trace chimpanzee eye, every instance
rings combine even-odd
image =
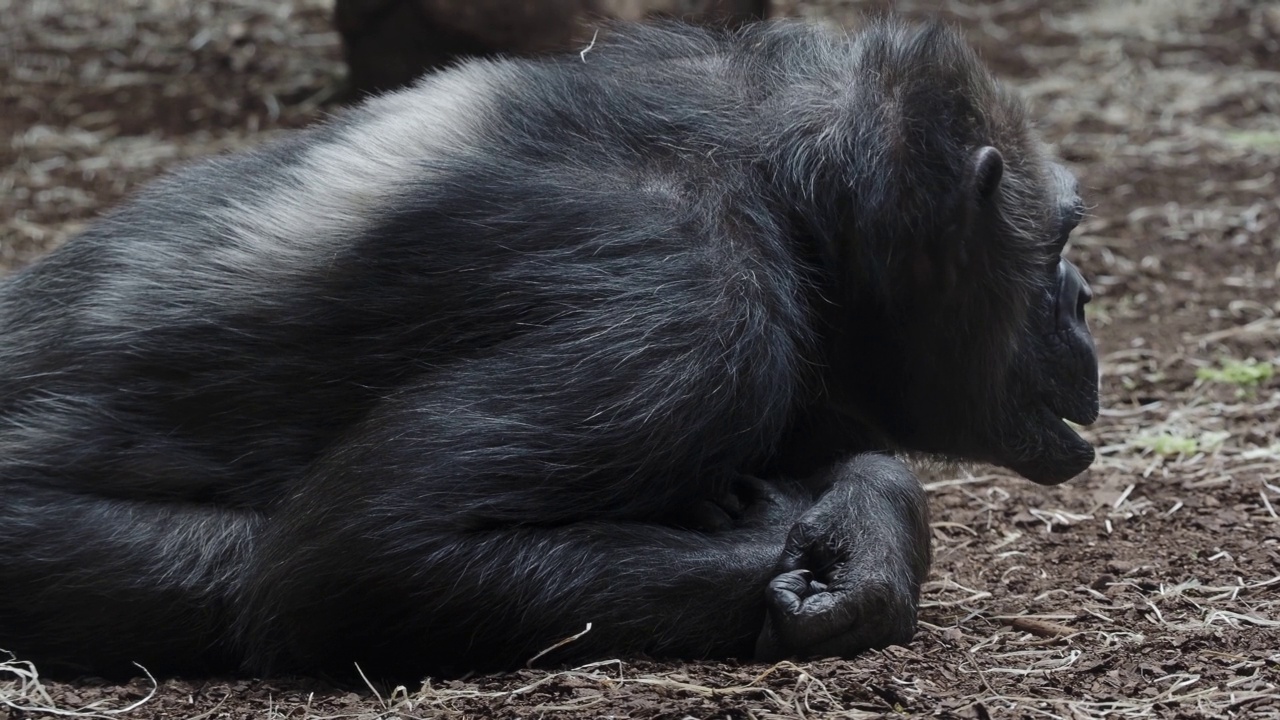
[[[1054,243],[1053,247],[1055,254],[1053,263],[1057,263],[1057,256],[1061,255],[1070,237],[1071,232],[1077,227],[1084,217],[1084,207],[1077,201],[1076,203],[1063,209],[1060,220],[1059,231]]]
[[[1064,220],[1066,223],[1069,231],[1079,225],[1083,220],[1085,216],[1085,207],[1077,200],[1064,215]]]

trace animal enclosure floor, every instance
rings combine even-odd
[[[998,2],[898,3],[899,7],[944,6],[994,67],[1029,97],[1046,138],[1080,175],[1092,213],[1076,235],[1071,253],[1096,291],[1088,312],[1102,358],[1104,415],[1086,434],[1100,450],[1091,471],[1062,487],[1042,488],[988,467],[928,475],[937,556],[914,643],[851,660],[763,664],[608,662],[561,672],[530,671],[395,689],[339,688],[313,680],[215,680],[37,682],[21,661],[0,664],[0,720],[43,716],[45,711],[129,718],[443,717],[818,718],[881,716],[989,718],[1205,717],[1280,718],[1280,378],[1270,373],[1280,358],[1280,6],[1260,0],[1005,0]],[[341,78],[340,49],[321,0],[0,0],[0,265],[24,265],[162,170],[190,158],[253,144],[323,113]],[[781,2],[786,13],[856,22],[851,3]]]

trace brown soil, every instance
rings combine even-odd
[[[1092,280],[1097,297],[1089,309],[1102,357],[1104,415],[1087,433],[1100,449],[1092,470],[1065,486],[1046,490],[989,467],[930,474],[937,559],[922,611],[922,629],[912,644],[852,660],[763,665],[608,662],[564,672],[525,672],[404,688],[339,688],[312,680],[76,682],[38,681],[20,661],[0,665],[0,720],[40,716],[47,711],[132,718],[383,717],[651,717],[814,718],[889,715],[956,717],[1280,717],[1280,378],[1228,383],[1211,371],[1253,359],[1255,373],[1280,361],[1280,6],[1259,0],[1006,0],[983,3],[898,3],[901,8],[945,6],[997,69],[1030,97],[1046,137],[1079,173],[1094,211],[1073,242],[1072,256]],[[247,145],[314,119],[341,82],[340,53],[323,0],[0,0],[0,159],[0,264],[23,265],[164,168],[188,158]],[[850,4],[791,0],[786,12],[854,22]]]

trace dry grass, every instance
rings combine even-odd
[[[10,653],[0,650],[0,655],[7,659],[0,661],[0,707],[31,714],[66,717],[107,719],[129,714],[147,704],[154,695],[158,686],[154,678],[144,668],[140,668],[150,682],[150,690],[143,698],[128,702],[115,702],[111,700],[98,700],[77,706],[53,699],[44,685],[34,664],[17,659]]]
[[[180,0],[0,0],[0,136],[8,139],[0,148],[0,268],[22,265],[73,234],[95,213],[114,203],[140,183],[179,162],[263,142],[279,128],[300,125],[315,118],[318,106],[340,87],[339,41],[327,24],[332,0],[184,2]]]

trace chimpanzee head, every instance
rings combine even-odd
[[[1044,485],[1062,482],[1088,468],[1094,449],[1063,421],[1090,424],[1098,414],[1098,361],[1083,310],[1092,295],[1079,270],[1062,256],[1068,237],[1084,215],[1077,183],[1066,169],[1051,160],[1030,127],[1021,101],[995,82],[957,35],[937,26],[910,28],[889,24],[863,37],[847,63],[858,79],[827,103],[792,101],[800,110],[795,155],[809,160],[792,163],[790,170],[819,188],[797,214],[815,240],[832,285],[829,371],[824,383],[835,406],[901,448],[1000,464]]]

